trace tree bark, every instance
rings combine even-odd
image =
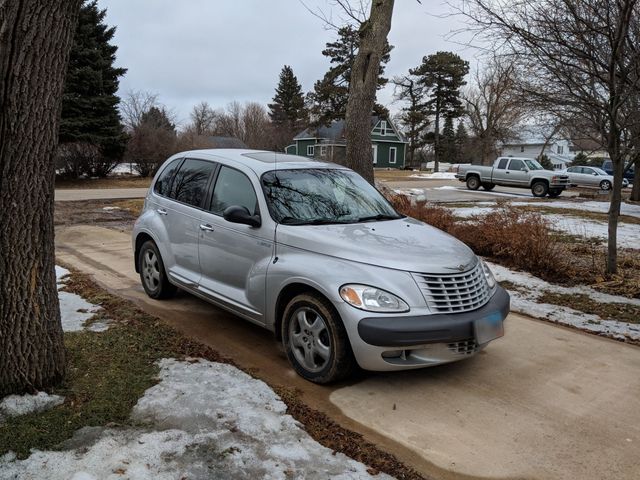
[[[349,96],[346,112],[346,166],[357,172],[373,185],[374,179],[371,137],[371,117],[375,100],[379,68],[387,37],[391,27],[394,0],[372,0],[369,19],[361,24],[359,33],[360,37],[360,46],[353,63],[349,89]]]
[[[57,142],[63,83],[80,2],[76,0],[0,0],[0,324],[0,396],[46,388],[61,380],[65,372],[65,356],[54,268],[53,200],[54,196],[54,153]]]

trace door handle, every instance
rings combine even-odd
[[[214,228],[209,224],[200,224],[200,229],[204,231],[208,231],[213,232],[214,230]]]
[[[507,171],[504,173],[508,174],[511,172]]]
[[[167,215],[167,210],[163,208],[158,208],[157,211],[160,215]]]

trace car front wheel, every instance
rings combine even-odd
[[[178,288],[168,281],[162,258],[157,247],[153,241],[148,240],[141,246],[138,258],[138,267],[142,284],[144,289],[148,296],[154,299],[164,299],[172,297]]]
[[[282,336],[284,348],[288,358],[296,372],[304,378],[315,383],[324,384],[333,382],[349,376],[354,370],[356,365],[346,332],[341,320],[329,302],[319,295],[312,293],[306,293],[294,297],[286,307],[282,324]]]

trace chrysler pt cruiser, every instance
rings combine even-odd
[[[497,284],[489,268],[464,244],[432,226],[399,214],[377,190],[356,173],[340,165],[279,153],[245,150],[202,150],[179,153],[168,159],[156,173],[133,231],[134,264],[146,292],[152,299],[168,299],[179,288],[272,331],[282,343],[292,366],[303,378],[325,384],[346,377],[358,366],[367,370],[385,371],[418,368],[470,358],[503,333],[503,322],[509,310],[509,295]]]

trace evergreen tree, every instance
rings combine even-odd
[[[348,97],[351,69],[359,47],[360,39],[360,33],[355,27],[349,25],[338,29],[338,39],[334,42],[327,43],[326,48],[322,51],[323,55],[329,58],[332,65],[323,78],[314,84],[314,91],[309,94],[309,100],[316,124],[329,124],[332,120],[345,119]],[[383,76],[386,63],[390,61],[390,53],[393,47],[387,43],[379,69],[378,90],[388,83],[388,79]],[[390,112],[383,106],[376,104],[373,112],[380,116],[388,117]]]
[[[108,163],[117,162],[122,156],[126,141],[117,106],[120,100],[116,93],[119,86],[119,78],[126,73],[126,69],[114,67],[117,47],[110,43],[115,33],[115,27],[108,27],[104,22],[107,10],[99,10],[96,0],[82,3],[66,76],[64,89],[59,137],[60,143],[82,143],[98,147],[100,153]]]
[[[132,130],[127,146],[126,155],[127,160],[133,163],[135,169],[141,176],[146,177],[153,174],[166,158],[176,152],[176,129],[164,107],[154,106],[141,115],[140,123]]]
[[[441,153],[440,158],[444,161],[450,163],[455,163],[458,155],[455,132],[453,124],[453,120],[451,116],[446,116],[442,134]]]
[[[410,75],[394,78],[392,82],[396,85],[395,98],[406,103],[402,108],[399,117],[400,124],[404,127],[404,132],[408,141],[408,166],[416,166],[416,150],[422,147],[426,144],[426,129],[429,123],[428,109],[424,100],[424,89],[417,81],[417,77]]]
[[[440,121],[442,117],[458,118],[462,115],[463,109],[460,97],[460,88],[466,84],[464,78],[469,70],[469,63],[452,52],[436,52],[438,53],[423,57],[421,65],[409,71],[412,75],[416,75],[420,78],[419,82],[427,89],[428,100],[427,104],[431,113],[434,117],[434,133],[433,137],[435,157],[435,171],[438,171],[438,164],[442,151],[439,146],[440,136]]]
[[[468,133],[464,124],[461,120],[458,124],[455,135],[455,141],[457,153],[456,163],[464,163],[466,160],[466,153],[469,141]]]
[[[308,121],[308,114],[305,104],[305,100],[301,86],[291,67],[285,64],[280,74],[279,81],[273,101],[269,106],[269,116],[274,127],[275,133],[275,137],[276,149],[280,150],[288,145],[296,134],[305,127]]]

